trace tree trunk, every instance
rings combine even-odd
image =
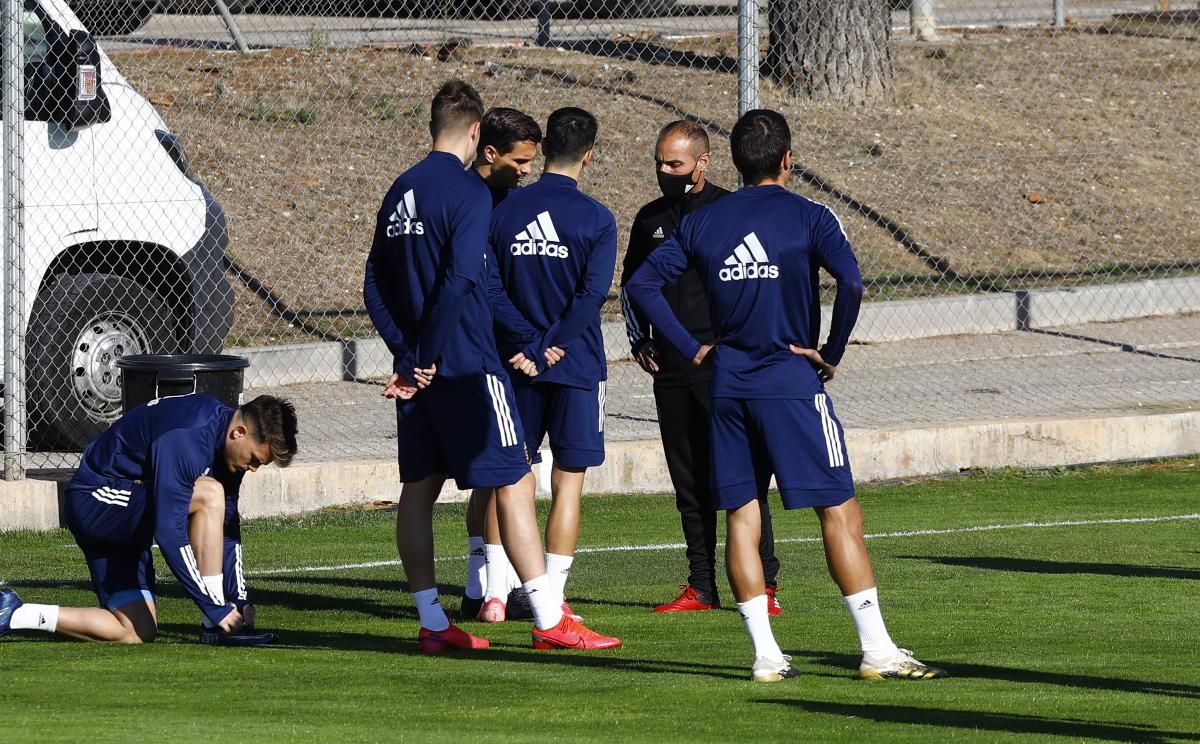
[[[860,104],[879,99],[890,87],[894,74],[888,0],[772,0],[769,9],[770,36],[763,73],[786,86],[793,95],[850,104]]]

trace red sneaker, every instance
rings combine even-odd
[[[653,611],[657,613],[711,610],[717,609],[719,605],[715,602],[706,602],[704,597],[690,585],[682,585],[680,595],[671,602],[658,606]]]
[[[506,621],[506,603],[498,598],[493,598],[486,601],[481,607],[476,617],[477,620],[488,623],[497,623]]]
[[[422,654],[436,654],[454,650],[478,650],[487,649],[490,645],[488,640],[469,634],[452,624],[446,630],[435,631],[422,627],[419,632],[418,649]]]
[[[783,609],[777,598],[777,587],[767,586],[766,591],[768,606],[768,615],[773,617],[778,616],[783,614]]]
[[[533,649],[542,650],[570,649],[585,650],[618,648],[622,642],[617,638],[602,635],[571,619],[569,615],[564,614],[558,626],[545,630],[540,630],[535,626],[532,632]]]
[[[569,617],[573,620],[577,622],[582,621],[583,617],[573,612],[568,603],[564,601],[561,607],[561,610],[565,616]]]

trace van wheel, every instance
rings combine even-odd
[[[128,278],[104,274],[84,274],[53,277],[33,305],[26,341],[27,371],[27,406],[31,445],[38,449],[81,450],[121,414],[121,376],[115,362],[126,354],[177,353],[176,320],[167,303],[157,294]]]

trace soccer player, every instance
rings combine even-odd
[[[695,366],[668,343],[662,343],[644,315],[634,308],[623,291],[622,295],[627,333],[634,357],[642,369],[653,376],[653,387],[664,454],[675,491],[685,542],[690,576],[678,597],[655,608],[655,612],[704,611],[720,607],[716,584],[716,516],[710,483],[709,414],[710,368]],[[699,123],[679,119],[662,128],[655,144],[656,177],[663,196],[643,206],[634,218],[622,272],[622,287],[642,264],[648,255],[674,231],[683,217],[730,193],[706,178],[711,157],[708,133]],[[675,282],[662,290],[672,311],[691,335],[708,344],[714,340],[704,287],[695,269],[689,269]],[[779,562],[775,555],[771,518],[767,499],[761,504],[762,539],[760,545],[770,616],[783,614],[776,594]]]
[[[468,571],[458,615],[467,619],[479,616],[487,591],[493,597],[507,598],[505,605],[521,604],[525,612],[519,613],[526,620],[532,616],[500,540],[491,489],[474,489],[471,494],[466,515],[468,539]],[[542,136],[541,128],[533,118],[513,108],[496,107],[488,110],[481,121],[480,138],[472,167],[488,187],[494,208],[530,174]],[[533,329],[508,301],[495,270],[494,256],[488,264],[492,271],[489,286],[497,338],[509,346],[518,348],[532,341],[536,334]]]
[[[555,110],[548,118],[542,148],[545,159],[544,173],[536,183],[511,193],[493,212],[489,237],[507,296],[542,335],[519,351],[519,357],[537,363],[540,373],[534,377],[513,379],[528,452],[536,454],[548,433],[553,460],[551,482],[552,503],[546,527],[546,566],[552,587],[566,614],[573,614],[563,598],[580,530],[581,497],[586,470],[604,461],[604,400],[607,371],[599,312],[611,286],[616,256],[616,224],[609,209],[580,191],[578,181],[592,160],[598,126],[595,118],[582,108],[568,107]],[[503,620],[505,609],[497,598],[484,603],[481,620]]]
[[[621,641],[594,632],[564,614],[547,577],[534,508],[534,480],[527,461],[511,385],[497,353],[487,286],[488,271],[487,232],[492,202],[483,181],[465,168],[476,152],[484,106],[476,90],[462,81],[449,81],[435,94],[431,108],[432,153],[397,178],[383,200],[364,278],[364,300],[372,320],[394,356],[394,367],[382,394],[397,401],[398,461],[402,490],[399,498],[396,529],[397,545],[420,621],[418,648],[424,653],[487,648],[489,643],[452,625],[441,605],[434,572],[432,508],[448,475],[462,488],[496,488],[497,523],[504,546],[535,613],[534,648],[615,648]]]
[[[792,162],[790,130],[779,113],[759,108],[742,115],[731,132],[732,159],[747,187],[683,219],[675,235],[654,250],[626,285],[630,297],[665,339],[696,364],[712,364],[712,437],[714,496],[718,508],[727,511],[727,569],[737,603],[754,649],[752,680],[771,683],[797,674],[775,639],[768,620],[764,577],[758,549],[762,525],[757,500],[765,499],[771,476],[775,475],[785,509],[812,507],[819,518],[828,566],[856,626],[863,653],[858,675],[873,679],[946,677],[945,671],[923,663],[893,643],[883,622],[873,573],[863,537],[861,508],[855,496],[842,429],[824,388],[840,363],[858,313],[863,287],[858,265],[838,218],[827,208],[786,190]],[[660,289],[679,278],[688,268],[696,268],[706,289],[716,342],[700,343],[676,320]],[[816,349],[821,317],[817,268],[824,268],[837,282],[830,334],[824,346]]]
[[[64,500],[64,519],[85,557],[101,608],[73,608],[21,602],[11,589],[0,590],[0,610],[14,607],[10,617],[0,617],[0,636],[10,629],[55,632],[79,639],[134,644],[154,641],[157,630],[155,574],[150,549],[156,543],[169,568],[202,613],[201,642],[222,645],[258,645],[276,640],[274,633],[255,633],[245,626],[253,626],[254,610],[246,595],[237,507],[241,477],[271,462],[287,467],[296,451],[296,416],[290,401],[263,395],[234,410],[205,394],[159,398],[129,411],[87,447]]]

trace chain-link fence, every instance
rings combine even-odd
[[[6,223],[6,327],[10,350],[6,357],[6,423],[27,416],[30,467],[71,467],[77,451],[120,412],[120,355],[227,350],[251,357],[246,392],[280,391],[302,403],[304,459],[393,457],[392,409],[377,397],[391,359],[362,307],[362,274],[379,203],[391,180],[428,151],[429,99],[443,80],[460,77],[477,87],[488,105],[517,107],[541,122],[558,106],[580,105],[598,116],[601,136],[582,188],[610,207],[625,235],[639,206],[658,196],[653,159],[656,132],[670,120],[687,117],[705,124],[713,138],[712,182],[735,187],[726,138],[743,104],[779,109],[792,124],[796,165],[792,189],[835,208],[858,254],[869,293],[852,352],[874,365],[874,384],[920,398],[930,391],[887,377],[892,340],[989,333],[970,353],[999,359],[1022,356],[1030,330],[1102,337],[1078,324],[1193,312],[1200,307],[1200,218],[1192,174],[1200,157],[1200,11],[1195,3],[1031,0],[778,0],[740,8],[730,0],[470,0],[232,0],[228,4],[180,0],[31,0],[8,3],[22,37],[23,63],[23,120],[5,127],[24,144],[5,149],[5,183],[24,195]],[[656,436],[649,379],[630,362],[615,285],[603,315],[610,360],[608,435],[629,438]],[[1011,415],[1009,409],[945,401],[925,406],[928,415]],[[1193,322],[1161,330],[1165,346],[1200,347]],[[1109,405],[1088,385],[1071,402],[1079,412]],[[1018,387],[995,391],[1012,400],[1037,396]],[[1175,388],[1162,403],[1195,395]]]

